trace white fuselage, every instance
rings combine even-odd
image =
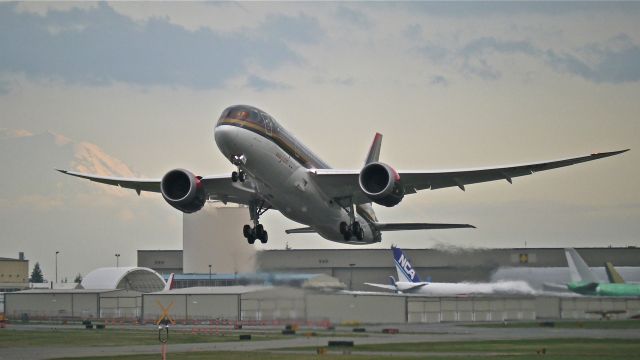
[[[339,230],[340,221],[350,223],[349,215],[344,209],[321,192],[314,182],[306,168],[272,141],[254,132],[244,128],[228,125],[220,125],[215,128],[214,133],[216,144],[225,157],[229,159],[234,155],[244,155],[246,162],[238,167],[249,175],[249,180],[243,183],[239,182],[233,184],[256,193],[257,197],[266,201],[275,209],[291,220],[314,228],[323,238],[338,242],[353,244],[367,244],[380,241],[379,236],[376,238],[370,224],[356,213],[355,218],[361,225],[364,231],[364,237],[362,241],[355,240],[345,241]]]
[[[416,285],[414,283],[406,282],[396,282],[395,285],[399,291],[411,294],[421,294],[435,296],[456,296],[475,295],[516,294],[520,295],[525,294],[532,294],[535,292],[525,281],[503,281],[505,282],[487,283],[442,283],[432,282],[418,288],[410,290],[404,290]]]

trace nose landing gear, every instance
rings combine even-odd
[[[256,239],[260,240],[261,243],[266,244],[268,241],[268,232],[264,229],[263,225],[259,223],[259,217],[269,210],[271,206],[265,206],[265,201],[261,201],[258,205],[258,201],[254,201],[249,204],[250,217],[253,222],[254,226],[248,225],[244,225],[243,230],[243,235],[247,240],[249,244],[254,244]]]
[[[233,171],[231,175],[231,178],[232,182],[238,182],[236,181],[244,182],[246,179],[246,174],[244,171],[240,170],[238,171]]]
[[[230,161],[231,159],[232,164],[238,167],[238,171],[233,171],[231,175],[231,179],[233,183],[238,181],[243,182],[246,180],[246,174],[242,169],[241,171],[240,166],[246,164],[247,159],[246,158],[243,153],[240,155],[235,155],[231,156]]]

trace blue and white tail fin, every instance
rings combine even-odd
[[[398,281],[403,282],[408,282],[417,283],[421,282],[420,278],[411,264],[410,261],[400,248],[396,247],[392,247],[395,265],[397,270],[398,277]]]

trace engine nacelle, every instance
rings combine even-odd
[[[366,165],[361,171],[359,177],[359,183],[362,191],[374,202],[382,206],[392,207],[400,203],[404,196],[404,190],[400,183],[400,177],[396,170],[386,164],[379,162],[375,162]]]
[[[173,207],[185,213],[192,213],[199,210],[204,206],[206,199],[204,188],[201,178],[186,170],[182,169],[174,169],[165,174],[161,181],[161,192],[165,200]]]

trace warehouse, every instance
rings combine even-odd
[[[136,291],[112,289],[103,290],[87,289],[34,289],[5,294],[5,316],[10,319],[33,320],[49,320],[53,319],[76,320],[107,318],[120,318],[135,319],[140,316],[141,302],[141,293]]]
[[[161,276],[151,269],[135,267],[118,267],[116,268],[100,268],[90,272],[76,289],[34,289],[5,294],[5,315],[11,319],[102,319],[106,318],[133,319],[139,319],[142,313],[142,293],[162,290],[165,283]]]
[[[192,324],[214,320],[225,322],[281,321],[348,323],[354,322],[371,324],[461,322],[507,321],[531,321],[541,319],[598,319],[603,317],[621,319],[626,319],[640,314],[640,298],[576,297],[529,296],[432,297],[389,293],[339,292],[324,292],[315,290],[283,287],[248,286],[229,286],[220,288],[208,287],[179,289],[143,295],[143,316],[145,321],[156,321],[168,308],[172,318],[179,323]]]

